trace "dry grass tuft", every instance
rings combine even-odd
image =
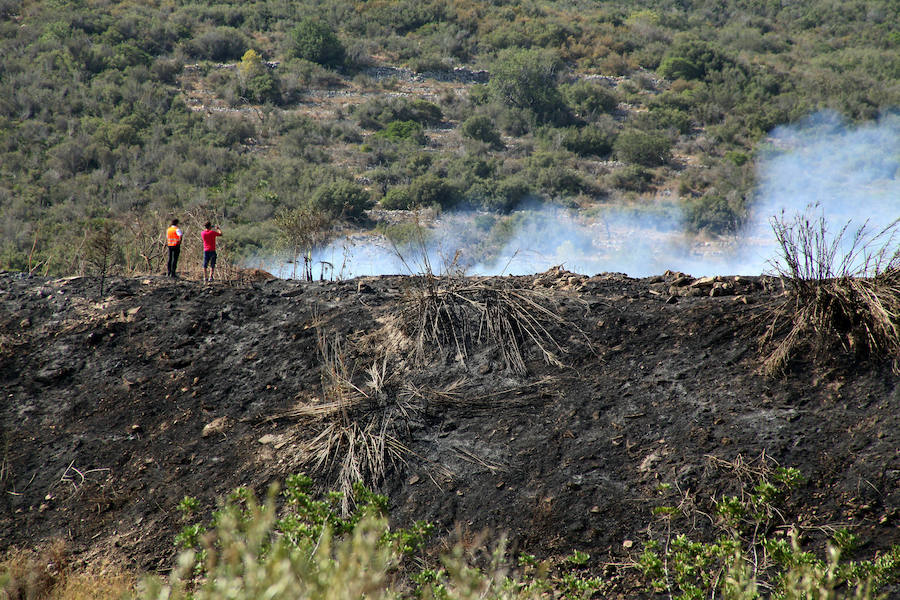
[[[431,415],[442,414],[449,408],[457,410],[491,410],[500,405],[532,405],[543,396],[541,390],[551,380],[546,378],[488,393],[479,393],[469,380],[462,378],[441,389],[417,387],[413,382],[399,376],[391,356],[383,355],[363,370],[350,358],[353,352],[340,338],[327,336],[319,331],[318,341],[322,362],[322,396],[302,403],[277,417],[304,421],[302,432],[309,432],[300,445],[300,462],[306,468],[334,476],[335,486],[343,493],[342,510],[348,513],[351,508],[353,485],[359,481],[372,488],[381,482],[388,468],[415,458],[417,462],[429,464],[432,477],[444,478],[450,474],[448,469],[413,453],[405,442],[410,437],[411,423],[424,421]],[[501,468],[469,452],[464,458],[491,469]]]
[[[870,234],[864,225],[848,238],[848,223],[832,236],[823,217],[799,216],[792,220],[773,219],[773,228],[780,247],[780,256],[773,266],[786,283],[785,300],[772,309],[773,320],[763,339],[764,343],[778,342],[765,360],[764,369],[771,374],[783,372],[791,358],[803,349],[815,356],[842,350],[860,357],[889,358],[894,360],[896,370],[900,353],[900,248],[897,243],[899,219],[875,234]]]
[[[39,550],[9,550],[0,565],[0,600],[37,600],[49,597],[56,586],[65,580],[68,564],[68,559],[65,544],[62,540],[57,540]]]
[[[507,369],[518,375],[527,374],[526,355],[529,346],[536,348],[546,363],[560,367],[564,366],[559,357],[565,351],[554,338],[550,330],[553,326],[565,325],[567,321],[549,308],[549,296],[544,292],[517,288],[503,280],[442,277],[427,274],[416,279],[419,284],[410,289],[401,315],[407,332],[414,339],[418,360],[425,360],[428,346],[436,346],[440,353],[452,352],[455,358],[465,363],[472,348],[491,343],[498,349]]]
[[[72,571],[65,543],[61,540],[57,540],[40,549],[28,550],[10,549],[0,562],[0,600],[118,600],[133,596],[136,578],[113,567],[97,567],[87,571]]]
[[[349,513],[353,485],[358,481],[373,486],[381,480],[389,464],[396,461],[403,461],[411,453],[401,441],[407,434],[409,418],[417,408],[407,402],[404,396],[396,393],[392,375],[389,371],[390,358],[385,355],[364,370],[364,381],[355,381],[360,379],[355,365],[349,362],[349,355],[339,337],[329,339],[319,331],[318,343],[323,362],[322,369],[322,397],[289,411],[285,416],[306,420],[316,425],[317,433],[301,445],[305,463],[316,470],[335,472],[339,489],[344,493],[342,509]]]

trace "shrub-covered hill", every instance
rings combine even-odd
[[[529,277],[436,279],[385,277],[316,284],[269,279],[242,285],[115,277],[101,299],[97,279],[53,279],[9,273],[0,275],[0,429],[3,451],[0,473],[0,539],[3,547],[28,547],[61,537],[73,553],[88,562],[106,558],[142,571],[171,567],[174,535],[183,525],[177,507],[186,495],[198,498],[204,515],[232,489],[243,484],[259,492],[299,471],[310,473],[322,488],[337,489],[359,477],[390,498],[390,517],[398,526],[423,518],[437,524],[437,541],[487,530],[509,535],[516,550],[546,556],[588,551],[597,570],[626,588],[639,572],[628,568],[672,520],[672,532],[711,540],[726,514],[714,503],[755,489],[774,509],[761,536],[785,536],[788,523],[798,526],[804,548],[816,551],[841,530],[856,535],[846,558],[878,557],[900,541],[899,381],[889,364],[837,355],[818,363],[797,355],[782,378],[764,376],[758,345],[782,286],[774,280],[736,277],[695,279],[676,273],[637,281],[615,273],[588,277],[557,270]],[[791,473],[793,487],[779,493],[763,486],[779,473]]]
[[[231,231],[233,259],[275,251],[285,215],[298,210],[317,213],[326,231],[333,220],[357,221],[366,206],[377,202],[385,209],[478,207],[504,214],[526,200],[589,208],[626,203],[638,210],[657,210],[661,201],[683,209],[687,229],[726,232],[740,227],[752,202],[757,145],[772,128],[829,108],[854,121],[870,120],[900,104],[897,13],[895,2],[674,2],[547,0],[491,3],[441,0],[193,2],[73,2],[1,0],[0,17],[0,209],[3,215],[0,267],[66,275],[86,269],[82,248],[89,233],[113,223],[123,247],[115,267],[126,273],[159,265],[159,229],[174,215],[193,228],[211,218]]]

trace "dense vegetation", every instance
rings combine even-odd
[[[276,508],[277,487],[271,488],[266,503],[260,504],[249,488],[237,488],[207,522],[196,521],[201,502],[187,495],[177,506],[189,522],[174,538],[182,551],[167,581],[151,575],[135,586],[136,574],[109,568],[104,572],[69,570],[63,543],[54,544],[42,552],[12,550],[0,559],[0,597],[70,600],[142,599],[205,600],[273,598],[323,600],[354,600],[358,598],[438,600],[535,600],[541,598],[580,600],[610,596],[623,597],[621,587],[630,588],[630,597],[650,597],[665,591],[669,597],[684,600],[720,597],[729,600],[836,598],[872,599],[900,578],[900,547],[894,547],[871,560],[846,560],[843,555],[853,554],[861,539],[845,527],[834,531],[823,553],[803,548],[796,525],[775,527],[784,522],[780,507],[803,478],[796,469],[769,469],[764,462],[755,482],[741,481],[740,495],[710,498],[710,513],[702,512],[667,484],[660,484],[659,493],[680,505],[657,506],[652,510],[665,529],[656,535],[652,525],[636,559],[609,564],[575,548],[569,556],[540,560],[524,551],[512,556],[503,539],[492,544],[483,537],[457,542],[450,551],[437,556],[426,548],[434,527],[420,520],[407,529],[389,527],[387,517],[388,499],[357,484],[353,490],[354,508],[345,515],[338,510],[344,494],[332,491],[322,498],[312,494],[312,480],[301,474],[288,477],[281,510]],[[684,526],[695,531],[698,516],[714,520],[718,536],[713,540],[701,540],[677,531]],[[740,462],[725,465],[745,469]]]
[[[900,105],[900,60],[897,3],[887,1],[790,3],[738,0],[677,2],[550,0],[475,2],[468,0],[203,1],[0,1],[0,207],[3,217],[0,268],[71,272],[84,268],[88,233],[98,218],[112,218],[124,269],[156,268],[163,225],[174,215],[193,228],[210,217],[227,227],[230,251],[245,257],[274,248],[279,231],[275,216],[285,210],[325,211],[335,219],[362,222],[364,207],[379,202],[389,209],[475,207],[505,213],[527,199],[580,207],[625,201],[639,208],[652,203],[658,190],[669,189],[684,209],[687,227],[720,232],[738,229],[752,198],[755,147],[770,129],[825,108],[860,122]],[[392,94],[398,81],[371,77],[369,66],[398,66],[427,74],[462,66],[489,71],[490,81],[444,89],[429,99]],[[364,94],[365,101],[349,110],[311,111],[311,89]],[[191,92],[206,94],[204,103],[188,102]]]

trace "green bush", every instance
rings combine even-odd
[[[367,101],[355,109],[355,115],[361,127],[372,129],[380,129],[395,121],[411,121],[424,126],[435,125],[441,122],[443,115],[441,108],[430,102],[422,100],[411,101],[405,98],[377,97]]]
[[[665,134],[653,132],[647,132],[634,129],[625,129],[617,138],[614,144],[615,153],[618,159],[625,162],[634,163],[649,167],[659,166],[668,162],[671,158],[672,141]]]
[[[240,59],[247,47],[246,37],[239,30],[229,27],[217,27],[206,31],[195,38],[188,44],[187,49],[190,54],[198,58],[216,61],[226,61]]]
[[[425,144],[426,138],[420,124],[414,121],[392,121],[383,129],[374,134],[376,137],[392,141],[411,141],[418,144]]]
[[[346,181],[338,181],[330,184],[324,184],[317,188],[310,199],[310,207],[330,215],[335,218],[358,219],[363,216],[363,212],[371,206],[371,198],[369,192],[357,184]]]
[[[391,188],[379,202],[381,207],[388,210],[407,210],[411,208],[412,202],[408,187],[404,186]]]
[[[558,56],[553,52],[545,50],[524,50],[511,48],[501,51],[492,67],[491,77],[488,87],[492,99],[500,104],[530,110],[540,122],[561,121],[564,114],[564,104],[557,85],[557,80],[562,64]]]
[[[325,66],[336,67],[343,64],[345,56],[345,49],[333,30],[326,23],[310,18],[305,18],[289,33],[288,38],[289,47],[288,52],[290,56],[302,59]]]
[[[457,190],[445,180],[433,174],[428,174],[414,180],[409,187],[410,207],[425,207],[435,205],[445,209],[450,208],[458,202],[459,198]]]
[[[694,199],[689,199],[685,204],[684,217],[686,227],[692,231],[709,231],[719,233],[727,233],[739,230],[746,215],[745,202],[743,196],[734,193],[723,196],[715,193],[711,193]]]
[[[512,210],[522,203],[526,199],[532,198],[536,199],[537,197],[531,185],[523,179],[516,177],[504,179],[497,185],[492,196],[485,200],[485,208],[502,212],[507,212]]]
[[[474,115],[462,123],[461,130],[461,134],[466,137],[486,143],[492,148],[501,150],[504,146],[499,132],[493,119],[486,115]]]
[[[576,115],[584,119],[593,120],[599,115],[613,111],[618,105],[617,94],[602,84],[585,80],[581,80],[575,83],[561,86],[561,92],[568,106],[572,108]]]
[[[618,133],[611,127],[602,127],[595,125],[589,125],[582,128],[571,127],[566,129],[561,141],[562,146],[568,150],[581,156],[592,156],[605,157],[611,153]]]
[[[702,74],[701,70],[698,66],[688,59],[680,56],[668,56],[662,60],[657,71],[660,76],[670,79],[677,79],[692,80],[700,78]]]
[[[606,178],[606,184],[613,188],[641,193],[650,190],[653,179],[653,175],[643,167],[636,165],[627,165],[610,173]]]
[[[692,127],[692,121],[690,115],[677,108],[659,106],[655,106],[644,112],[638,113],[630,119],[630,123],[635,127],[646,131],[663,130],[668,130],[674,133],[681,134],[686,134],[690,132]]]

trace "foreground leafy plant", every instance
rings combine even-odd
[[[690,494],[683,494],[670,485],[659,489],[663,497],[679,500],[677,505],[665,505],[654,511],[663,526],[659,534],[651,534],[635,564],[656,591],[667,591],[672,598],[682,600],[721,597],[735,599],[767,597],[783,599],[822,599],[843,597],[836,590],[850,590],[858,598],[872,598],[879,587],[900,581],[900,545],[870,560],[858,561],[842,561],[842,550],[850,551],[854,536],[845,529],[838,529],[826,544],[825,559],[803,547],[800,528],[788,523],[784,516],[784,504],[803,479],[797,469],[776,467],[764,456],[756,461],[746,462],[739,456],[733,463],[712,459],[718,467],[732,470],[738,483],[738,493],[710,499],[709,506],[700,506]],[[702,515],[713,520],[713,535],[701,535],[693,526]],[[676,533],[676,528],[690,526],[688,533]]]
[[[529,600],[548,595],[575,600],[587,599],[601,587],[601,581],[584,570],[591,556],[577,550],[557,568],[524,554],[515,570],[509,563],[503,540],[490,550],[478,544],[465,550],[460,544],[436,563],[424,553],[424,543],[434,527],[421,521],[406,529],[390,529],[386,519],[387,498],[356,485],[355,511],[347,518],[340,515],[341,494],[333,492],[314,498],[311,478],[301,474],[288,477],[282,495],[286,504],[280,512],[276,509],[276,492],[272,490],[262,505],[246,487],[235,490],[213,516],[206,534],[198,537],[199,546],[185,549],[168,581],[150,577],[143,582],[138,595],[145,600],[236,600],[266,598],[276,599],[349,600],[409,597],[410,591],[420,598],[443,600]],[[195,505],[192,499],[183,499],[181,506]],[[203,560],[204,568],[197,570],[198,560]]]

